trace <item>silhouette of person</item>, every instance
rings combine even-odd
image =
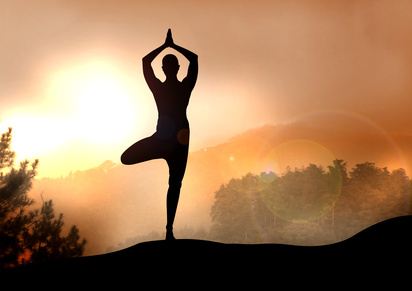
[[[186,111],[191,93],[196,83],[198,72],[198,59],[197,55],[186,49],[175,44],[172,37],[170,28],[167,33],[165,43],[151,52],[143,58],[143,70],[145,79],[154,96],[158,111],[158,119],[156,131],[153,135],[137,142],[128,148],[121,156],[121,162],[126,165],[130,165],[154,159],[162,158],[166,160],[169,168],[169,185],[166,204],[167,210],[166,240],[175,240],[173,233],[173,225],[180,194],[180,190],[186,167],[189,144],[189,123],[186,115]],[[177,78],[177,74],[180,67],[176,56],[171,54],[166,55],[162,61],[162,69],[166,76],[166,80],[162,83],[155,75],[151,65],[152,61],[166,48],[172,48],[179,52],[189,60],[189,64],[187,76],[180,82]]]

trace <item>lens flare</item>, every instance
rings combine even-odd
[[[376,122],[371,119],[356,112],[333,109],[326,110],[318,110],[295,117],[289,120],[289,123],[308,122],[317,122],[330,123],[331,126],[339,125],[334,134],[337,134],[341,131],[350,131],[354,128],[358,129],[363,128],[364,132],[372,136],[372,135],[382,140],[386,143],[389,157],[384,166],[388,166],[393,170],[399,168],[403,168],[407,173],[411,173],[412,169],[408,165],[406,157],[400,147],[391,135],[381,126]],[[405,195],[405,204],[404,209],[406,214],[407,209],[410,209],[411,200],[411,189],[409,183],[406,183],[404,191]],[[329,122],[335,119],[339,122]],[[370,149],[373,150],[372,144]]]
[[[293,177],[295,183],[292,188],[285,186],[285,184],[281,184],[275,187],[272,185],[269,192],[264,192],[262,195],[263,200],[268,208],[277,216],[285,220],[299,222],[313,221],[323,216],[330,211],[340,194],[341,190],[341,177],[340,172],[333,182],[335,184],[328,189],[329,193],[320,193],[326,189],[319,189],[319,196],[316,201],[306,201],[306,205],[301,205],[295,201],[289,201],[287,193],[289,191],[297,193],[302,196],[302,202],[305,197],[305,187],[317,187],[309,184],[313,184],[323,177],[321,170],[325,171],[328,166],[334,166],[333,162],[336,158],[327,148],[317,142],[301,139],[296,139],[281,143],[273,148],[269,153],[270,156],[277,157],[277,164],[283,174],[281,179],[287,179],[287,176],[293,175],[290,170],[291,166],[295,167],[294,172],[298,171],[302,172],[311,170],[314,176],[312,180],[299,180],[298,176]]]

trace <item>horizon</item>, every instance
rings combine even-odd
[[[292,168],[299,168],[308,166],[308,161],[315,156],[323,155],[325,159],[320,164],[326,167],[333,164],[333,159],[342,159],[352,166],[356,164],[368,161],[387,168],[391,171],[401,168],[405,170],[408,175],[411,176],[412,162],[409,157],[412,156],[412,150],[408,150],[408,146],[412,141],[412,135],[406,135],[390,136],[375,127],[374,131],[349,133],[343,134],[339,139],[335,139],[334,142],[343,142],[348,143],[348,150],[342,156],[333,153],[345,151],[343,149],[332,146],[328,144],[331,140],[326,140],[318,141],[321,136],[330,134],[330,128],[324,127],[316,127],[317,120],[312,123],[305,121],[285,124],[267,124],[249,129],[229,137],[227,139],[215,144],[201,146],[195,149],[189,148],[189,156],[206,150],[220,147],[242,138],[246,136],[250,136],[247,144],[252,141],[254,133],[270,130],[267,140],[284,148],[289,147],[286,154],[289,155],[295,150],[296,154],[296,158],[283,161],[283,168],[271,167],[260,172],[271,171],[278,175],[282,175],[287,167]],[[42,175],[42,160],[40,160],[40,169],[38,169],[35,179],[67,177],[71,173],[97,168],[108,161],[112,162],[116,165],[122,165],[119,160],[106,159],[98,161],[94,164],[81,168],[74,168],[61,173],[55,171],[55,164],[45,165],[53,169],[53,175]],[[371,142],[378,142],[385,142],[387,148],[391,148],[391,153],[389,158],[393,162],[387,162],[388,156],[379,156],[379,152],[372,159],[356,159],[355,157],[366,153],[363,148]],[[310,132],[314,134],[312,139],[307,139],[307,134],[302,134],[302,128],[311,128]],[[278,140],[271,135],[277,134],[279,130],[284,131],[289,137],[280,136]],[[401,144],[396,140],[398,137],[403,139],[407,138],[407,144]],[[312,147],[316,147],[311,151],[306,151],[306,155],[301,153],[305,151],[305,147]],[[256,163],[269,157],[254,157]],[[260,171],[256,172],[256,168],[250,168],[249,172],[259,175]],[[234,160],[233,154],[229,154],[228,159]],[[257,144],[260,148],[259,139],[263,139],[260,133]],[[240,158],[251,159],[248,154]],[[351,142],[358,145],[350,147]],[[299,158],[306,162],[298,162]],[[274,164],[273,157],[270,158]],[[14,149],[12,141],[12,151]],[[368,123],[367,127],[372,126]],[[378,151],[383,149],[379,147]],[[358,135],[362,136],[361,140]]]
[[[212,144],[208,144],[202,145],[197,148],[189,147],[189,155],[209,148],[213,148],[221,146],[248,134],[270,128],[274,129],[276,134],[279,129],[292,128],[291,132],[287,133],[292,136],[286,140],[282,137],[279,141],[292,143],[301,139],[306,140],[310,143],[317,143],[322,148],[317,151],[324,151],[325,156],[332,156],[336,159],[342,159],[349,162],[353,167],[357,163],[365,162],[367,160],[361,160],[355,161],[354,156],[358,156],[364,154],[366,145],[378,141],[386,143],[386,146],[391,148],[393,162],[385,162],[382,158],[377,156],[370,161],[393,170],[403,168],[411,177],[412,165],[412,150],[409,150],[408,145],[412,143],[412,135],[406,134],[390,135],[386,132],[368,120],[361,119],[357,120],[352,116],[346,117],[348,121],[357,123],[358,129],[364,126],[363,130],[359,130],[355,132],[350,132],[343,128],[341,132],[336,130],[337,128],[332,129],[329,124],[325,126],[319,121],[326,117],[318,117],[322,114],[326,114],[327,121],[333,124],[334,118],[341,118],[332,115],[337,113],[342,115],[342,112],[319,112],[311,116],[316,118],[308,119],[297,119],[291,123],[275,124],[265,124],[252,128],[247,129]],[[122,164],[118,158],[111,159],[109,158],[96,159],[92,162],[82,167],[63,168],[65,170],[56,171],[56,163],[49,163],[56,157],[52,155],[46,158],[46,166],[42,159],[40,159],[40,165],[37,171],[36,179],[65,177],[74,172],[79,171],[83,171],[98,167],[107,161],[111,161],[118,165]],[[348,144],[358,144],[358,149],[352,152],[349,150],[342,157],[331,152],[336,152],[336,148],[328,144],[327,138],[323,137],[331,134],[331,130],[339,135],[334,142],[344,142]],[[15,135],[15,130],[13,127],[13,133],[12,150],[16,151],[17,157],[15,165],[28,158],[18,154],[20,148],[16,149],[14,145]],[[283,166],[283,171],[271,169],[278,174],[282,174],[287,166],[300,168],[308,165],[304,163],[291,163],[293,164]],[[302,132],[301,127],[310,129],[310,132],[314,134],[310,139],[307,134]],[[299,152],[305,149],[303,144],[295,148]],[[271,133],[266,137],[271,141],[273,138]],[[331,162],[327,163],[322,163],[324,166],[331,165]],[[304,160],[311,159],[308,155]],[[326,139],[319,142],[319,138]],[[34,162],[35,157],[29,160]],[[44,172],[42,167],[46,167]]]

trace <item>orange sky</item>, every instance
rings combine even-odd
[[[121,152],[135,141],[153,133],[156,123],[156,109],[151,93],[144,82],[141,67],[141,58],[163,42],[168,28],[172,28],[175,42],[199,54],[199,76],[188,110],[191,127],[191,150],[221,142],[234,135],[266,123],[289,123],[320,112],[345,112],[364,119],[390,135],[411,134],[412,115],[409,111],[412,106],[412,2],[399,0],[363,1],[251,1],[244,3],[237,1],[152,1],[58,1],[54,0],[26,1],[1,1],[0,18],[0,127],[2,133],[11,125],[14,129],[14,148],[21,158],[40,158],[39,176],[53,176],[66,174],[71,170],[90,168],[110,159],[118,163]],[[180,57],[183,77],[188,63]],[[159,62],[154,62],[155,71],[162,79]]]

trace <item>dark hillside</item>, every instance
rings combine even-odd
[[[396,271],[407,272],[412,255],[412,216],[403,216],[384,221],[373,226],[344,241],[335,244],[312,247],[272,244],[243,245],[239,244],[227,244],[198,240],[177,240],[176,242],[156,241],[141,243],[123,250],[103,255],[53,261],[24,266],[2,273],[3,279],[10,280],[16,278],[39,278],[46,277],[69,283],[77,282],[88,283],[92,286],[108,283],[141,283],[148,282],[156,278],[158,284],[166,284],[171,280],[180,287],[188,278],[207,281],[221,278],[226,282],[231,275],[236,282],[243,280],[250,281],[261,276],[271,274],[281,281],[285,281],[293,275],[303,279],[315,276],[351,276],[355,278],[363,277],[362,273],[375,271],[391,273]],[[248,276],[243,278],[239,274]]]

